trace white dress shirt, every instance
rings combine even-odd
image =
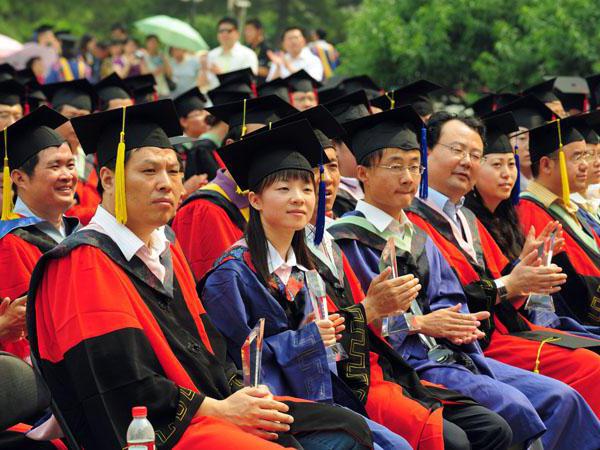
[[[61,243],[66,237],[66,230],[65,225],[63,220],[59,229],[58,229],[48,221],[43,220],[43,221],[35,224],[36,228],[41,231],[52,239],[57,243]],[[25,217],[37,217],[30,209],[18,196],[13,212],[17,214],[21,215]]]
[[[293,249],[290,247],[285,261],[271,243],[267,240],[268,248],[268,269],[270,274],[275,274],[286,285],[292,273],[292,268],[296,267],[304,272],[309,270],[303,266],[298,264]]]
[[[308,47],[304,47],[298,56],[294,58],[288,52],[283,56],[291,65],[294,69],[294,72],[304,69],[309,75],[318,81],[322,81],[323,77],[323,67],[319,58],[312,53]],[[292,74],[285,65],[281,65],[279,75],[282,78],[286,78]],[[272,63],[267,77],[267,81],[270,81],[274,78],[275,72],[278,66]]]
[[[402,237],[407,230],[412,229],[413,225],[409,220],[404,211],[401,211],[400,222],[382,210],[362,200],[358,200],[355,210],[361,212],[370,223],[380,232],[389,231]]]
[[[217,66],[223,73],[249,68],[256,74],[258,73],[258,59],[256,53],[250,48],[236,42],[229,52],[225,52],[221,46],[215,48],[208,52],[207,60],[209,68],[213,64]],[[219,81],[215,74],[209,71],[208,76],[209,85],[207,89],[213,89],[219,85]]]
[[[161,263],[160,258],[162,254],[170,249],[170,243],[165,234],[165,227],[163,226],[158,228],[153,231],[150,237],[150,245],[146,246],[144,242],[127,227],[117,222],[116,218],[99,205],[95,214],[88,225],[82,230],[93,230],[106,235],[114,241],[121,251],[128,262],[135,256],[138,256],[155,276],[163,283],[165,282],[166,272],[166,267]]]

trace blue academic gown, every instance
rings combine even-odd
[[[404,333],[397,333],[390,336],[389,341],[394,347],[417,372],[422,379],[441,384],[471,397],[483,405],[501,415],[512,427],[514,443],[530,441],[541,435],[544,448],[561,449],[597,449],[598,427],[588,427],[588,421],[599,422],[583,398],[574,390],[560,381],[511,366],[485,357],[477,343],[460,347],[474,362],[481,375],[475,374],[460,364],[439,364],[428,359],[426,349],[417,336]],[[446,308],[461,303],[463,312],[468,312],[466,299],[458,279],[431,239],[427,237],[425,241],[425,250],[429,267],[427,281],[421,280],[430,311]],[[379,272],[379,261],[381,252],[356,240],[344,239],[337,241],[349,261],[365,293],[371,281]]]
[[[264,339],[262,361],[262,383],[267,385],[274,395],[290,396],[315,401],[332,402],[334,389],[326,351],[315,323],[310,323],[295,330],[290,329],[284,309],[260,281],[255,273],[241,257],[242,246],[238,251],[233,250],[233,257],[225,257],[216,262],[213,270],[208,273],[201,287],[203,305],[212,321],[226,340],[228,357],[232,359],[238,368],[242,368],[241,357],[241,348],[246,338],[261,317],[265,319]],[[405,439],[381,425],[367,419],[376,447],[380,449],[411,449]],[[306,288],[302,287],[295,300],[304,299],[305,315],[313,311]]]

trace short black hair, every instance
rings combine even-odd
[[[224,142],[225,142],[229,139],[233,140],[235,142],[239,141],[241,139],[242,135],[242,125],[239,125],[234,127],[230,127],[223,141]]]
[[[128,31],[126,26],[122,23],[117,22],[117,23],[112,24],[111,28],[110,30],[112,31],[119,30],[124,32],[125,34]]]
[[[446,123],[452,120],[457,120],[461,122],[478,133],[485,145],[485,127],[482,121],[476,118],[463,116],[454,114],[445,111],[441,111],[433,114],[427,122],[427,144],[429,149],[432,149],[439,141],[443,127]]]
[[[100,175],[100,171],[98,169],[98,178],[97,191],[101,198],[102,198],[104,190],[102,184],[102,182],[99,176]],[[103,166],[109,169],[114,172],[116,167],[116,158],[108,162]],[[131,155],[131,151],[127,151],[126,153],[125,151],[125,158],[124,163],[126,164],[128,160],[129,160]]]
[[[316,34],[318,38],[323,40],[326,39],[327,35],[327,32],[323,29],[318,28],[318,29],[315,30],[315,34]]]
[[[263,29],[263,25],[261,21],[257,18],[253,18],[248,20],[247,20],[245,24],[248,25],[254,26],[256,29],[261,30]]]
[[[34,171],[38,164],[39,160],[39,154],[35,152],[35,154],[24,162],[17,170],[24,173],[29,177],[33,177]],[[18,187],[15,183],[14,188],[15,194],[18,194]]]
[[[297,30],[301,32],[302,36],[306,39],[306,33],[304,29],[302,27],[298,26],[291,26],[284,29],[281,36],[282,36],[282,40],[283,40],[286,34],[291,31]]]
[[[217,24],[217,28],[218,28],[223,24],[229,24],[233,26],[237,31],[238,27],[238,22],[235,18],[229,17],[222,17]]]
[[[145,38],[145,40],[146,42],[151,39],[156,39],[159,43],[160,41],[159,37],[155,34],[148,34]]]
[[[538,177],[539,175],[540,167],[540,163],[541,159],[531,163],[531,169],[532,175],[534,179]],[[550,159],[558,159],[558,156],[559,152],[557,149],[556,151],[549,154],[550,155],[544,155],[546,156]]]

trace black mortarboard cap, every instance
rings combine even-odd
[[[113,73],[99,81],[94,87],[99,98],[99,109],[105,109],[110,100],[119,99],[130,99],[131,97],[128,87],[118,75],[114,71]]]
[[[239,141],[220,148],[218,153],[241,190],[255,189],[265,177],[283,170],[304,170],[312,172],[312,168],[318,166],[321,162],[328,163],[327,157],[322,154],[322,147],[314,133],[310,124],[306,119],[281,126],[268,131],[252,134]]]
[[[600,104],[600,74],[596,74],[586,78],[590,91],[590,105],[592,109],[596,109]]]
[[[313,92],[314,90],[319,88],[322,84],[311,76],[303,69],[302,69],[285,78],[285,80],[288,84],[289,92]]]
[[[405,105],[411,105],[417,112],[421,116],[426,116],[433,113],[433,105],[429,94],[438,90],[442,89],[442,86],[427,80],[421,79],[397,89],[371,100],[371,104],[383,110],[387,110],[391,108],[393,103],[393,107],[399,107]]]
[[[93,111],[97,102],[97,95],[92,85],[85,79],[76,79],[78,80],[67,81],[43,85],[41,87],[43,93],[45,94],[53,108],[57,110],[64,105],[69,105],[84,110]]]
[[[368,98],[363,90],[355,91],[355,92],[325,103],[321,102],[336,119],[340,123],[344,123],[348,121],[364,117],[370,114],[370,108]]]
[[[568,119],[560,120],[560,141],[559,138],[558,125],[556,120],[533,129],[529,130],[529,151],[532,164],[538,161],[544,156],[548,156],[559,149],[561,140],[563,146],[577,141],[585,141],[584,137],[573,125],[569,123]]]
[[[206,108],[207,99],[197,87],[194,87],[174,98],[174,102],[177,113],[180,118],[185,118],[193,111],[198,110],[202,110]]]
[[[590,92],[588,84],[585,78],[574,76],[558,76],[556,80],[554,87],[557,96],[560,100],[565,110],[568,111],[574,109],[582,112],[588,110],[586,101]]]
[[[347,95],[344,90],[340,87],[327,87],[323,86],[317,90],[318,97],[320,105],[321,104],[329,103]]]
[[[239,83],[248,84],[246,85],[251,86],[255,81],[256,77],[253,72],[250,68],[245,68],[243,69],[237,70],[216,75],[220,83],[220,84]]]
[[[414,109],[409,105],[364,117],[345,123],[344,127],[348,134],[348,145],[360,165],[367,156],[381,149],[388,148],[397,148],[405,150],[420,150],[420,143],[419,138],[423,125],[423,121]]]
[[[239,83],[236,82],[232,83],[223,84],[211,90],[207,94],[214,106],[230,103],[252,98],[254,94],[250,86],[244,83]]]
[[[345,94],[350,94],[356,91],[364,90],[366,95],[369,100],[379,96],[381,93],[381,87],[376,84],[369,76],[365,75],[357,75],[359,76],[345,77],[341,78],[338,85],[342,89]]]
[[[7,79],[0,82],[0,104],[11,106],[15,105],[20,103],[25,93],[25,89],[22,84],[13,79]]]
[[[47,106],[42,106],[6,128],[7,138],[7,151],[10,170],[16,169],[20,167],[28,160],[36,154],[49,147],[59,146],[64,142],[64,138],[54,130],[69,120],[65,117]],[[3,137],[0,141],[1,154],[4,155],[5,150]]]
[[[494,113],[494,115],[507,112],[512,112],[517,125],[524,128],[530,129],[538,127],[549,121],[553,120],[555,114],[545,104],[533,95],[528,95],[497,109]]]
[[[168,99],[125,107],[125,151],[143,147],[172,148],[169,137],[182,135],[182,131],[173,102]],[[83,149],[86,154],[96,153],[100,168],[116,158],[118,145],[123,122],[123,108],[117,108],[112,110],[105,111],[71,119],[71,122]]]
[[[128,90],[132,94],[136,104],[155,100],[149,96],[155,97],[156,91],[155,89],[156,80],[153,74],[145,74],[125,78],[123,81]]]
[[[528,88],[522,91],[523,95],[531,94],[543,102],[547,103],[559,100],[554,91],[554,86],[557,78],[551,78]]]
[[[0,81],[3,81],[8,79],[12,79],[16,77],[16,69],[11,65],[7,63],[4,63],[0,64]]]
[[[307,119],[323,148],[331,147],[331,139],[343,138],[346,134],[345,129],[324,106],[318,105],[307,110],[296,113],[282,119],[272,124],[272,128],[276,128],[290,123],[302,120]]]
[[[270,95],[275,95],[289,103],[289,95],[288,84],[286,80],[281,78],[278,78],[271,81],[264,83],[257,87],[258,96],[262,97]]]
[[[490,93],[480,98],[472,104],[470,106],[473,110],[476,116],[482,117],[492,113],[498,109],[503,107],[519,99],[520,95],[509,93]]]
[[[570,116],[562,120],[568,125],[574,126],[582,135],[587,144],[596,144],[600,143],[600,138],[596,130],[598,129],[598,124],[600,124],[600,110],[594,110],[589,112]]]
[[[34,110],[41,104],[47,101],[46,97],[42,91],[41,86],[32,70],[29,67],[21,70],[17,71],[16,79],[23,84],[25,88],[24,101],[28,106],[30,110]]]
[[[298,110],[280,98],[273,95],[246,100],[245,113],[245,125],[253,123],[266,125],[270,122],[275,122],[280,119],[289,115],[297,112]],[[244,100],[218,105],[206,108],[209,113],[228,124],[231,129],[244,124]]]
[[[484,121],[486,129],[486,144],[484,150],[484,155],[496,153],[514,153],[514,150],[509,138],[510,134],[519,130],[518,126],[511,111],[504,113],[489,115]]]

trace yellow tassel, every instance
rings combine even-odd
[[[243,109],[242,124],[241,137],[244,137],[247,131],[246,120],[246,107],[247,99],[244,99],[243,102]]]
[[[538,350],[536,358],[535,365],[533,372],[539,374],[540,372],[539,368],[541,363],[541,352],[543,347],[546,343],[550,343],[555,342],[561,340],[561,338],[559,337],[548,337],[550,338],[543,339],[540,344]]]
[[[117,222],[125,225],[127,221],[127,208],[126,203],[125,180],[125,127],[126,107],[123,107],[122,125],[122,129],[120,133],[119,143],[117,149],[117,153],[115,171],[115,215]]]
[[[386,96],[390,102],[390,110],[394,109],[395,105],[395,100],[393,96],[393,91],[392,93],[386,92]]]
[[[566,157],[563,149],[562,136],[560,124],[560,119],[557,119],[558,132],[559,144],[559,167],[561,179],[562,193],[563,202],[568,209],[570,206],[570,191],[568,179],[568,175],[566,163]]]
[[[12,195],[11,184],[10,172],[8,160],[7,147],[7,129],[5,128],[3,132],[4,138],[4,154],[3,177],[3,188],[1,220],[3,221],[8,220],[14,218],[13,209]]]

